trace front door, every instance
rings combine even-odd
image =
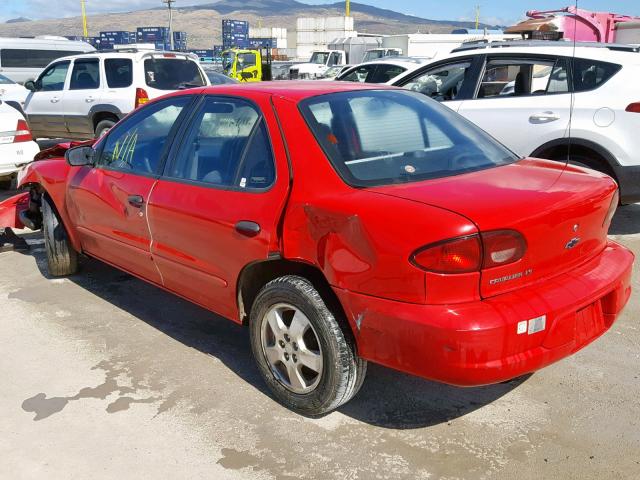
[[[178,96],[154,103],[138,111],[109,132],[96,146],[96,166],[84,167],[76,171],[68,183],[67,206],[73,223],[77,226],[83,250],[90,254],[142,278],[161,284],[161,277],[152,260],[150,251],[151,239],[147,217],[149,197],[158,177],[158,173],[171,142],[178,120],[193,96]]]
[[[31,130],[34,137],[65,138],[67,133],[64,117],[62,102],[69,69],[70,61],[61,61],[53,64],[46,69],[35,82],[36,90],[28,95],[24,107]]]
[[[65,119],[67,128],[72,138],[85,138],[89,139],[94,138],[94,129],[89,113],[92,106],[98,104],[101,99],[102,94],[102,90],[100,70],[100,63],[98,58],[82,58],[74,61],[69,81],[68,89],[65,92]]]
[[[528,156],[540,146],[550,141],[565,137],[569,132],[572,99],[569,87],[568,70],[568,60],[563,58],[495,56],[488,58],[483,77],[473,99],[465,101],[457,112],[485,130],[502,143],[521,156]]]
[[[241,270],[251,262],[266,259],[279,249],[276,231],[288,190],[289,178],[285,151],[268,96],[256,98],[256,104],[240,98],[206,96],[186,129],[181,145],[153,190],[148,207],[149,222],[153,233],[152,254],[162,274],[165,287],[228,318],[238,320],[236,304],[236,283]]]

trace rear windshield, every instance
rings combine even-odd
[[[337,93],[312,98],[301,102],[301,110],[317,140],[334,167],[347,184],[362,187],[413,182],[427,179],[450,176],[507,164],[519,158],[483,131],[451,110],[424,96],[406,91],[369,90]]]
[[[146,83],[149,87],[162,90],[174,90],[197,87],[207,85],[195,61],[175,58],[153,58],[144,60],[145,77]]]

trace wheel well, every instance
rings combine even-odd
[[[262,287],[272,280],[285,275],[297,275],[308,279],[320,294],[329,309],[338,314],[336,320],[345,322],[348,329],[345,333],[352,334],[351,329],[348,325],[348,321],[341,303],[322,272],[315,266],[303,262],[280,259],[263,261],[251,264],[245,267],[241,273],[237,284],[238,303],[241,320],[244,325],[248,324],[249,317],[255,298]]]
[[[120,119],[116,115],[110,112],[99,112],[93,115],[93,129],[95,130],[98,124],[99,123],[104,120],[112,120],[117,123]]]
[[[596,170],[606,174],[616,179],[615,173],[606,157],[592,148],[584,145],[563,143],[545,148],[539,151],[535,152],[533,156],[540,158],[564,162],[569,157],[573,158],[580,157],[581,161]]]

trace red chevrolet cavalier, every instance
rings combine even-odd
[[[30,191],[0,206],[0,217],[44,231],[50,274],[75,274],[79,253],[97,258],[250,328],[253,352],[262,376],[280,402],[305,415],[320,415],[351,399],[362,385],[368,360],[419,376],[461,386],[490,384],[531,372],[578,351],[608,329],[629,299],[633,254],[606,237],[618,200],[616,183],[606,175],[570,165],[518,157],[463,118],[417,92],[349,84],[280,82],[188,90],[153,101],[121,121],[96,143],[68,149],[65,157],[35,161],[21,174],[20,183]]]

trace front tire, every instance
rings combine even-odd
[[[250,331],[252,350],[262,376],[277,400],[289,409],[308,416],[317,416],[330,412],[351,399],[362,385],[366,372],[366,361],[358,357],[350,331],[344,331],[336,317],[337,313],[329,310],[319,293],[309,281],[299,276],[284,276],[269,282],[258,294],[251,310]]]
[[[71,275],[77,272],[78,268],[78,254],[70,244],[65,228],[53,207],[50,199],[43,197],[42,202],[41,209],[43,217],[43,233],[47,255],[48,271],[51,276],[55,277]]]
[[[107,119],[101,121],[96,125],[94,133],[95,133],[95,138],[98,139],[102,137],[110,129],[114,126],[116,122],[112,120]]]

